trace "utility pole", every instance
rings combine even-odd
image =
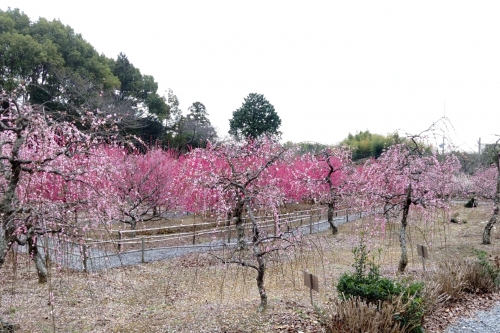
[[[439,144],[439,148],[443,149],[441,150],[441,154],[444,155],[445,141],[444,132],[443,130],[442,138],[442,142],[443,143]],[[437,151],[439,154],[439,149]]]
[[[442,140],[442,144],[440,146],[442,149],[442,154],[444,157],[444,149],[445,145],[444,138],[444,132],[443,130]],[[443,102],[443,117],[446,118],[446,108],[445,99]]]
[[[481,138],[479,138],[478,143],[478,168],[481,164]]]

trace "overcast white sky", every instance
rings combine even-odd
[[[59,19],[79,33],[101,53],[114,58],[122,51],[143,74],[154,75],[161,95],[170,87],[178,97],[184,112],[195,100],[204,103],[209,113],[209,118],[222,136],[227,133],[232,112],[241,106],[244,97],[253,92],[263,94],[274,106],[282,120],[283,139],[296,142],[313,141],[324,143],[337,143],[351,133],[368,129],[373,133],[387,134],[398,129],[413,133],[422,131],[444,115],[444,109],[454,128],[450,133],[455,144],[466,150],[476,150],[479,136],[483,143],[495,141],[493,134],[500,134],[500,1],[365,1],[221,0],[135,1],[2,0],[0,9],[19,8],[35,21],[40,17]]]

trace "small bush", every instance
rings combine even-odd
[[[337,287],[341,300],[359,299],[369,305],[373,305],[380,311],[384,313],[394,308],[396,301],[404,305],[404,310],[397,311],[392,313],[392,320],[399,325],[393,327],[406,327],[408,332],[422,332],[421,324],[424,314],[425,306],[422,294],[424,284],[420,282],[414,283],[402,283],[380,276],[379,270],[379,266],[374,263],[374,259],[369,260],[369,253],[361,240],[360,246],[353,250],[355,261],[353,265],[355,269],[355,273],[344,273],[339,280]]]
[[[461,294],[465,292],[474,293],[476,292],[487,293],[495,292],[498,288],[500,277],[500,269],[489,260],[487,253],[483,251],[475,251],[478,260],[470,259],[450,260],[440,263],[437,270],[431,277],[439,288],[435,288],[432,292],[435,298],[456,300],[460,299]]]
[[[357,296],[370,303],[375,303],[380,300],[381,301],[389,300],[393,296],[398,295],[402,292],[398,285],[388,278],[368,279],[360,279],[347,273],[344,273],[339,280],[337,285],[337,289],[342,299],[346,299]]]
[[[436,282],[439,288],[435,290],[435,293],[439,295],[445,294],[447,299],[455,300],[459,299],[461,294],[468,287],[467,277],[469,269],[467,268],[468,264],[463,260],[449,260],[438,264],[438,269],[432,276],[432,280]]]
[[[442,285],[432,279],[425,281],[424,288],[422,292],[422,296],[425,302],[424,306],[425,310],[425,313],[432,313],[436,309],[449,300],[450,296],[447,294],[442,292]]]
[[[353,297],[346,300],[335,299],[326,313],[321,313],[320,318],[328,333],[343,333],[376,332],[401,333],[410,331],[409,324],[404,324],[400,321],[395,320],[394,315],[400,313],[405,313],[408,309],[408,302],[404,302],[401,296],[393,297],[392,302],[385,303],[381,306],[377,304],[367,302],[358,297]]]
[[[500,285],[500,269],[498,260],[491,260],[486,251],[478,250],[474,250],[475,255],[477,256],[478,260],[472,268],[469,278],[469,282],[474,291],[477,291],[487,293],[496,291]]]

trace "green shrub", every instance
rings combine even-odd
[[[421,325],[424,314],[425,306],[422,294],[424,284],[421,282],[411,283],[394,281],[391,279],[380,276],[379,266],[375,264],[374,258],[369,259],[369,252],[361,239],[360,246],[353,250],[355,261],[353,265],[355,272],[351,273],[344,273],[340,278],[337,285],[337,290],[341,299],[346,300],[353,298],[358,298],[368,303],[376,305],[379,310],[383,307],[393,303],[396,298],[400,299],[406,305],[404,311],[395,313],[393,319],[401,324],[401,326],[409,327],[408,332],[422,332],[423,330]]]
[[[401,288],[395,282],[390,279],[381,277],[377,278],[359,278],[352,274],[344,273],[338,281],[337,288],[341,298],[346,299],[357,296],[368,302],[372,302],[375,303],[380,300],[383,301],[389,300],[392,296],[401,294]]]

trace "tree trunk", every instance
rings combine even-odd
[[[267,307],[267,296],[264,282],[266,266],[265,262],[265,258],[260,249],[260,230],[252,211],[249,205],[247,203],[247,211],[252,223],[252,234],[253,252],[256,259],[258,263],[257,275],[256,280],[259,293],[260,297],[260,304],[258,309],[259,313],[265,311]]]
[[[137,220],[134,218],[132,218],[132,219],[129,224],[130,224],[130,229],[132,230],[136,230]],[[136,237],[136,233],[134,232],[130,234],[130,237],[134,238]]]
[[[17,138],[12,148],[10,165],[11,173],[10,179],[7,177],[8,185],[4,191],[3,195],[0,202],[0,216],[2,217],[0,231],[0,268],[3,264],[7,253],[9,239],[14,230],[13,226],[10,222],[13,214],[15,210],[14,205],[17,201],[17,196],[16,191],[18,183],[19,185],[21,174],[21,164],[18,160],[20,147],[24,143],[25,139],[21,134],[21,132],[17,132]]]
[[[411,198],[412,190],[411,183],[407,190],[406,200],[403,207],[403,214],[401,222],[401,226],[399,238],[401,247],[401,256],[398,268],[398,271],[402,273],[405,269],[408,263],[406,243],[406,232],[407,220],[411,203]]]
[[[328,223],[329,223],[332,230],[332,233],[333,235],[337,234],[338,230],[338,229],[335,225],[333,219],[335,207],[335,202],[329,202],[328,205],[328,210],[327,215]]]
[[[8,245],[7,238],[7,230],[5,230],[3,223],[4,222],[0,223],[0,268],[2,267],[5,261],[5,258],[7,254]]]
[[[237,203],[234,209],[233,214],[233,218],[235,219],[235,223],[237,231],[237,241],[238,245],[237,246],[239,250],[245,249],[246,247],[245,235],[244,220],[242,216],[243,214],[244,202],[242,201]]]
[[[258,267],[259,267],[256,280],[260,297],[260,304],[258,310],[260,312],[262,312],[266,310],[267,306],[267,296],[264,283],[265,271],[266,267],[265,266],[265,260],[263,256],[258,254],[257,259],[258,263]]]
[[[496,164],[498,172],[497,177],[497,182],[496,191],[494,199],[494,205],[493,214],[489,221],[485,227],[483,234],[483,244],[488,245],[486,244],[491,244],[490,236],[491,234],[491,230],[495,224],[497,222],[499,213],[500,205],[500,153],[499,151],[497,158]]]
[[[39,252],[35,242],[34,242],[32,237],[28,237],[28,245],[29,253],[35,263],[35,265],[38,275],[38,282],[41,283],[46,283],[47,281],[47,274],[48,274],[45,261],[41,254]]]
[[[496,203],[493,212],[493,214],[489,221],[485,227],[483,234],[483,237],[482,242],[484,245],[488,245],[492,243],[490,238],[491,234],[491,230],[496,223],[498,219],[499,207]]]

